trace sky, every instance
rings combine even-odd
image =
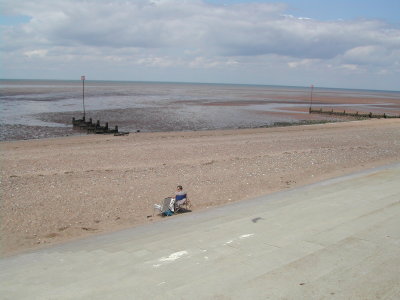
[[[400,90],[400,0],[284,0],[280,1],[212,0],[57,0],[0,0],[0,79],[56,79],[79,80],[81,75],[86,75],[86,80],[114,80],[223,83],[304,86],[392,90]]]

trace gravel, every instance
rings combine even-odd
[[[9,255],[90,235],[107,232],[164,220],[159,216],[152,216],[154,204],[174,193],[176,185],[182,184],[188,192],[193,205],[192,210],[198,211],[279,191],[364,169],[400,161],[400,119],[387,119],[273,128],[209,131],[150,133],[137,133],[119,137],[109,136],[75,136],[24,141],[1,142],[1,235],[2,255]]]

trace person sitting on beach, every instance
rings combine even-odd
[[[187,193],[183,191],[183,188],[180,184],[179,186],[178,184],[177,189],[175,196],[175,207],[180,207],[180,206],[189,202],[187,195]]]

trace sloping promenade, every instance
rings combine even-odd
[[[225,299],[400,299],[400,164],[395,164],[318,183],[217,208],[170,217],[164,221],[106,235],[100,235],[52,247],[1,259],[0,264],[0,299]]]

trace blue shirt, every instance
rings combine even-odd
[[[186,193],[184,192],[178,192],[176,195],[175,200],[177,201],[182,200],[186,198]]]

